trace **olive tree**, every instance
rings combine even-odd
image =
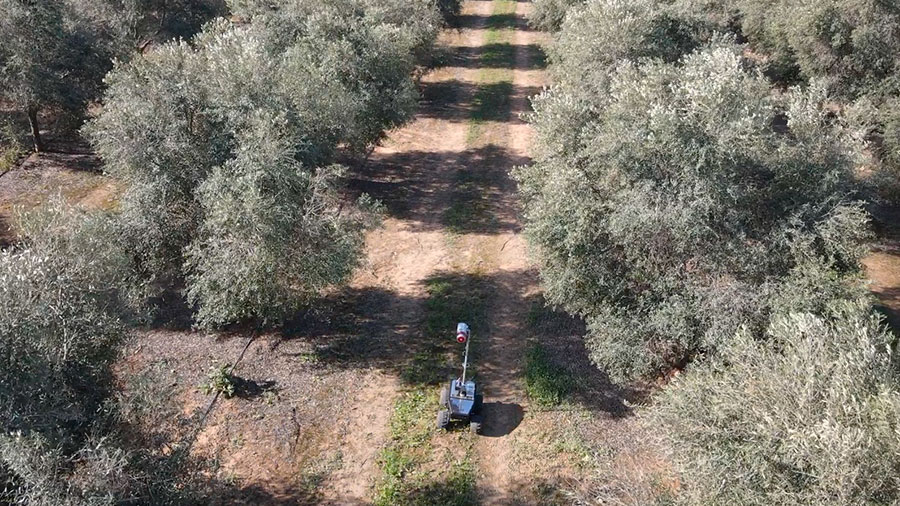
[[[560,28],[568,10],[573,6],[584,2],[584,0],[535,0],[531,11],[528,17],[529,24],[538,29],[546,31],[554,31]]]
[[[790,78],[794,75],[805,80],[819,78],[827,81],[836,95],[852,99],[864,95],[884,92],[885,82],[897,73],[900,60],[900,8],[896,2],[885,2],[874,0],[781,0],[773,2],[762,2],[755,0],[738,1],[744,33],[757,50],[767,55],[778,76]]]
[[[198,322],[209,327],[250,319],[277,324],[325,288],[345,281],[362,256],[362,232],[374,223],[371,202],[344,203],[338,194],[342,171],[332,165],[340,148],[362,151],[411,116],[417,98],[413,78],[417,50],[436,34],[436,26],[403,17],[417,9],[375,1],[334,0],[326,3],[292,2],[274,9],[263,3],[247,2],[234,9],[249,23],[233,24],[224,20],[210,24],[190,42],[169,43],[112,71],[103,112],[85,128],[110,172],[128,183],[120,214],[136,258],[135,267],[148,284],[162,290],[184,283],[187,299],[197,307]]]
[[[620,380],[683,364],[699,354],[714,352],[747,322],[759,328],[770,310],[767,293],[770,283],[790,274],[807,254],[830,259],[837,273],[858,269],[855,245],[862,237],[852,230],[865,230],[865,213],[852,212],[854,155],[859,149],[852,136],[831,118],[824,105],[828,98],[822,86],[794,90],[782,97],[773,95],[765,78],[741,57],[740,47],[720,42],[673,63],[625,60],[613,65],[595,64],[593,69],[607,68],[605,82],[583,85],[592,92],[581,92],[575,82],[556,87],[536,99],[532,119],[538,134],[535,163],[516,171],[525,208],[526,232],[536,254],[549,301],[585,318],[589,326],[588,346],[595,361]],[[812,234],[810,254],[798,249],[801,234]],[[846,234],[829,233],[839,224]],[[590,68],[575,76],[592,75]]]
[[[0,75],[0,96],[26,115],[29,122],[35,151],[43,151],[45,147],[41,136],[40,113],[50,107],[77,116],[82,113],[85,103],[98,92],[102,76],[109,67],[109,62],[95,51],[85,33],[68,22],[66,4],[61,0],[51,0],[36,2],[25,0],[1,0],[0,5]]]
[[[792,311],[773,318],[762,340],[744,328],[721,349],[718,357],[688,370],[662,393],[647,418],[671,445],[671,455],[682,484],[678,501],[683,504],[776,504],[790,505],[835,504],[854,505],[900,503],[900,431],[900,396],[897,363],[890,352],[895,340],[879,318],[872,315],[866,300],[836,304],[828,317]]]
[[[154,43],[162,43],[175,38],[189,38],[201,30],[202,25],[216,17],[228,14],[224,0],[65,0],[73,18],[72,22],[82,26],[84,30],[91,32],[95,41],[109,45],[113,55],[120,59],[129,59],[138,51],[144,50]]]
[[[657,0],[639,0],[624,2],[613,0],[592,0],[581,5],[571,8],[563,28],[556,36],[548,49],[548,57],[551,64],[550,69],[555,85],[588,96],[605,89],[610,68],[623,59],[636,60],[643,58],[658,58],[668,62],[675,62],[682,56],[712,38],[712,33],[695,20],[675,14]]]
[[[88,419],[106,382],[104,365],[110,359],[123,330],[118,314],[118,290],[127,271],[127,261],[121,249],[106,243],[106,239],[115,235],[110,229],[114,223],[105,216],[89,216],[75,210],[68,210],[58,203],[47,211],[29,214],[20,219],[25,240],[23,245],[3,252],[0,258],[0,315],[0,342],[4,364],[0,378],[1,389],[0,419],[5,430],[39,431],[54,437],[58,436],[54,431],[62,425],[75,424]]]
[[[199,486],[194,461],[181,450],[185,436],[171,426],[178,409],[160,410],[162,397],[145,387],[120,390],[123,386],[113,379],[112,364],[117,360],[131,315],[126,301],[133,286],[131,258],[119,229],[121,222],[109,212],[87,211],[66,205],[60,196],[43,208],[20,215],[21,241],[0,253],[0,414],[0,502],[11,504],[84,506],[130,503],[151,504],[187,504]],[[149,438],[142,423],[151,418],[141,411],[148,400],[158,413],[156,419],[167,424],[165,436]],[[157,384],[163,395],[168,395],[168,385]]]
[[[209,118],[203,114],[204,94],[195,81],[190,59],[192,51],[186,43],[172,43],[122,65],[107,77],[108,90],[105,95],[103,113],[88,124],[85,130],[103,160],[105,171],[129,184],[119,206],[122,228],[135,260],[134,270],[152,286],[169,283],[181,259],[181,250],[188,244],[199,219],[199,210],[192,193],[214,165],[224,162],[227,136],[219,133]]]
[[[0,253],[0,346],[3,363],[0,373],[0,466],[15,476],[16,496],[24,496],[30,504],[69,504],[54,477],[54,472],[64,472],[54,465],[79,448],[111,385],[109,369],[124,331],[117,289],[122,285],[122,273],[127,272],[127,259],[122,250],[105,242],[113,233],[114,222],[104,215],[88,215],[56,202],[49,210],[31,213],[20,219],[25,242]]]
[[[339,284],[348,278],[359,262],[364,230],[374,223],[365,208],[343,211],[337,189],[342,171],[340,167],[332,166],[309,170],[294,159],[290,138],[272,138],[272,118],[260,118],[239,136],[240,151],[235,158],[216,168],[197,190],[204,215],[203,225],[187,251],[188,301],[198,307],[197,319],[203,325],[216,326],[257,317],[265,323],[275,323],[307,304],[325,288]]]

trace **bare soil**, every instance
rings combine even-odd
[[[55,151],[28,155],[17,168],[0,175],[0,247],[7,245],[15,239],[14,216],[17,211],[30,209],[45,202],[58,194],[63,196],[69,202],[95,208],[111,209],[115,207],[119,190],[114,180],[101,174],[101,165],[99,160],[83,141],[71,142],[53,141],[47,145]]]

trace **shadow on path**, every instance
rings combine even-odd
[[[482,429],[481,435],[487,437],[502,437],[510,434],[517,428],[524,418],[524,409],[518,404],[514,403],[492,402],[486,402],[483,406],[484,417],[485,421]]]
[[[453,122],[466,122],[470,120],[474,109],[474,103],[464,103],[454,99],[455,95],[471,97],[475,97],[477,92],[486,88],[485,84],[480,86],[456,80],[445,81],[422,84],[422,107],[417,117],[438,119]],[[529,98],[542,92],[542,87],[533,86],[525,87],[512,85],[508,83],[500,83],[486,86],[506,85],[506,91],[509,95],[509,106],[502,112],[509,115],[509,120],[516,120],[520,114],[532,112]],[[522,98],[526,100],[517,100]]]
[[[536,44],[516,45],[509,43],[493,43],[475,47],[460,47],[456,48],[454,57],[449,61],[447,65],[467,68],[488,69],[534,70],[546,69],[547,64],[546,56],[540,45]]]
[[[492,145],[459,152],[410,151],[374,156],[364,170],[357,169],[348,182],[349,190],[355,194],[366,193],[379,200],[385,205],[388,215],[394,218],[409,220],[408,229],[415,231],[442,230],[446,228],[447,209],[437,204],[437,195],[465,184],[467,179],[477,178],[478,196],[478,206],[488,206],[490,213],[482,213],[485,219],[475,220],[466,225],[464,232],[492,234],[520,230],[516,219],[518,208],[513,183],[506,174],[511,168],[531,162],[529,158],[514,155],[504,148]],[[446,173],[463,172],[456,180],[447,181]]]

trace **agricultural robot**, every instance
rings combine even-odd
[[[483,417],[482,411],[483,397],[480,393],[475,382],[466,378],[470,337],[470,329],[466,323],[459,323],[457,327],[457,342],[466,346],[463,360],[461,377],[451,380],[441,389],[440,400],[440,410],[437,417],[437,427],[445,430],[450,424],[454,420],[469,424],[472,433],[480,434],[482,429]]]

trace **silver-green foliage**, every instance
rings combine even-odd
[[[72,456],[86,466],[121,457],[117,450],[109,450],[99,441],[83,446],[86,437],[111,385],[109,367],[124,333],[124,325],[119,316],[120,303],[118,289],[126,283],[122,274],[128,272],[128,260],[122,250],[105,242],[114,234],[115,222],[105,215],[87,214],[56,201],[50,208],[24,215],[20,221],[25,239],[20,245],[0,253],[0,347],[2,359],[0,370],[0,480],[4,470],[15,476],[11,499],[23,504],[107,504],[106,489],[93,494],[92,486],[104,487],[93,479],[116,480],[120,465],[110,465],[108,474],[93,474],[91,469],[83,467],[80,472],[81,490],[70,478]]]
[[[872,0],[781,0],[770,2],[755,0],[738,0],[737,5],[741,15],[743,32],[757,49],[768,56],[775,69],[788,76],[793,72],[799,71],[799,77],[806,79],[818,78],[827,80],[836,94],[852,98],[868,94],[900,91],[897,74],[900,62],[900,7],[897,3]]]
[[[432,42],[441,19],[434,5],[416,2],[389,3],[376,0],[336,0],[328,2],[291,1],[273,10],[267,3],[247,2],[231,6],[250,23],[236,25],[223,20],[209,25],[191,43],[170,43],[116,69],[107,79],[109,87],[102,113],[86,129],[109,171],[129,184],[120,213],[136,258],[136,268],[144,278],[163,288],[184,275],[188,298],[198,309],[198,322],[211,327],[253,317],[272,324],[286,317],[323,288],[345,281],[360,259],[363,231],[373,223],[368,200],[343,204],[337,193],[343,171],[331,166],[339,145],[362,151],[411,115],[417,99],[413,78],[418,52]]]
[[[608,83],[609,67],[624,59],[658,58],[667,61],[675,61],[712,37],[712,33],[703,24],[684,16],[657,0],[591,0],[570,9],[563,28],[556,36],[548,49],[548,55],[551,65],[550,69],[555,86],[583,89],[586,94],[602,93]]]
[[[585,318],[589,326],[588,344],[594,360],[618,379],[635,377],[719,348],[741,324],[764,325],[778,284],[811,257],[839,279],[858,268],[859,243],[866,225],[866,214],[846,203],[852,198],[852,172],[857,146],[849,134],[832,121],[824,106],[827,96],[820,85],[775,97],[763,75],[747,66],[738,47],[722,41],[672,64],[654,60],[609,62],[605,57],[562,75],[558,85],[535,100],[532,121],[537,131],[535,163],[516,172],[525,207],[527,234],[536,251],[549,301]],[[579,23],[577,15],[568,17],[566,24],[582,32],[559,37],[571,48],[559,53],[561,69],[570,68],[566,55],[574,53],[576,61],[597,52],[592,25]],[[626,46],[613,52],[627,58],[649,54]],[[639,38],[623,36],[608,43],[614,47],[624,39],[640,45]],[[626,23],[632,26],[647,25],[639,16]]]
[[[362,232],[372,221],[363,211],[343,210],[336,188],[343,169],[337,166],[322,167],[314,171],[306,171],[293,157],[289,140],[272,138],[270,119],[260,119],[256,125],[247,128],[240,136],[241,151],[221,168],[216,168],[197,190],[205,219],[197,236],[186,251],[188,279],[188,300],[198,307],[197,318],[202,324],[215,326],[253,318],[278,318],[296,311],[322,290],[346,280],[357,265],[362,247]]]
[[[107,363],[114,357],[116,346],[123,333],[123,325],[118,316],[119,303],[118,289],[124,282],[123,273],[127,272],[127,260],[122,250],[104,243],[111,234],[112,220],[102,215],[88,215],[58,203],[48,210],[25,215],[21,221],[25,240],[22,246],[0,253],[0,342],[3,365],[0,371],[0,419],[5,430],[22,430],[46,433],[48,437],[65,439],[65,434],[56,434],[56,429],[64,425],[76,425],[90,418],[106,384]]]
[[[582,0],[534,0],[532,10],[529,14],[528,19],[530,25],[538,29],[546,31],[554,31],[560,28],[568,10],[573,6],[584,2]]]
[[[900,503],[900,397],[897,362],[890,352],[895,340],[864,301],[836,305],[827,318],[799,311],[774,317],[762,340],[745,328],[720,349],[719,357],[690,369],[664,391],[650,412],[649,420],[671,444],[671,457],[683,481],[679,499],[682,504],[806,505],[815,504],[867,505]]]
[[[0,0],[0,99],[28,116],[34,135],[34,150],[39,151],[44,149],[40,134],[40,113],[50,109],[68,119],[81,119],[87,102],[99,95],[103,76],[112,67],[107,46],[95,38],[90,26],[81,22],[65,0],[47,0],[36,2],[21,0]]]
[[[900,166],[900,144],[897,140],[896,108],[900,95],[900,3],[874,0],[780,0],[773,2],[762,2],[758,0],[736,0],[735,4],[740,12],[743,32],[757,53],[764,55],[769,72],[775,78],[783,81],[821,79],[836,97],[846,102],[860,99],[864,108],[874,108],[874,112],[863,115],[872,139],[872,150],[881,166],[874,180],[881,194],[896,201]]]

